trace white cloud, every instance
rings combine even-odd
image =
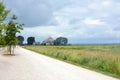
[[[112,38],[116,37],[114,38],[120,38],[120,31],[116,31],[110,28],[103,33],[106,34],[106,37],[114,37]]]
[[[78,0],[69,0],[71,1],[66,1],[68,2],[67,5],[62,5],[63,6],[56,9],[53,8],[57,6],[54,2],[54,4],[50,1],[49,1],[52,5],[53,11],[51,11],[50,6],[45,5],[38,7],[35,12],[37,11],[38,12],[34,14],[37,14],[36,18],[34,20],[34,16],[31,15],[30,21],[34,23],[34,22],[38,21],[38,24],[42,19],[42,21],[49,22],[49,23],[50,25],[44,26],[39,25],[31,28],[25,28],[22,34],[25,35],[29,36],[33,36],[43,38],[51,37],[55,38],[60,36],[64,36],[69,38],[72,43],[77,42],[79,43],[81,39],[87,40],[92,39],[97,39],[95,40],[102,38],[103,42],[107,37],[107,40],[112,39],[114,39],[114,43],[116,40],[115,40],[116,38],[120,39],[120,32],[114,29],[118,29],[119,24],[120,20],[119,18],[120,14],[120,1],[116,2],[116,0],[91,0],[93,1],[87,0],[82,1]],[[56,0],[58,4],[58,1],[61,5],[62,4],[63,0],[59,2],[60,1]],[[49,14],[49,10],[46,9],[50,9],[50,15],[47,15],[48,12]],[[50,17],[49,21],[48,20],[46,17],[46,16]],[[42,11],[40,13],[38,10],[38,8]],[[30,12],[33,10],[29,9]],[[56,25],[51,25],[53,23]],[[98,41],[94,41],[92,42],[96,42]],[[40,2],[38,0],[36,1]],[[48,0],[44,1],[46,2]],[[44,15],[45,12],[46,15]],[[44,0],[39,0],[42,1]],[[40,20],[38,19],[41,18]],[[41,2],[40,4],[42,4]],[[45,2],[44,4],[46,4]],[[29,17],[28,15],[27,17]],[[24,16],[23,18],[25,18]],[[120,42],[119,40],[118,42]],[[34,7],[35,9],[35,6]],[[43,9],[42,8],[43,6]],[[42,12],[43,10],[43,13]],[[38,16],[39,15],[41,16]]]
[[[24,28],[23,32],[22,30],[22,35],[24,35],[28,34],[28,36],[38,36],[44,38],[50,37],[50,36],[54,38],[56,38],[62,36],[67,36],[66,33],[68,32],[64,32],[67,28],[60,26],[36,26],[38,27],[30,28]],[[64,30],[64,31],[63,32],[63,30]]]
[[[110,0],[106,0],[102,1],[96,1],[89,4],[88,7],[90,9],[97,10],[98,8],[98,10],[102,9],[104,9],[102,10],[107,9],[111,6],[112,6],[112,1]]]
[[[87,25],[104,25],[106,23],[104,22],[103,22],[99,19],[86,18],[82,21],[82,22]]]
[[[110,7],[112,4],[110,0],[107,0],[102,2],[102,6],[106,7]]]
[[[61,16],[55,16],[54,21],[56,21],[57,22],[59,26],[68,26],[69,22],[69,20]]]

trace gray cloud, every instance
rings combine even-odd
[[[67,36],[70,40],[70,41],[75,43],[79,43],[80,39],[83,43],[92,43],[92,41],[97,43],[98,41],[102,43],[105,42],[111,42],[109,43],[116,42],[120,42],[119,40],[120,38],[120,34],[119,30],[120,30],[119,26],[120,18],[120,0],[81,0],[83,1],[77,0],[5,0],[5,5],[6,3],[7,8],[11,9],[11,12],[16,14],[18,16],[19,20],[19,22],[24,22],[26,27],[25,27],[23,32],[21,33],[25,36],[31,36],[29,35],[36,36],[39,41],[39,37],[42,38],[51,36],[55,37],[62,36]]]
[[[61,8],[65,5],[68,4],[66,3],[68,2],[63,0],[62,2],[59,0],[5,0],[5,2],[4,2],[7,6],[8,9],[11,9],[11,13],[14,14],[15,14],[19,17],[18,21],[19,19],[19,22],[23,22],[25,23],[27,27],[31,27],[36,26],[45,25],[49,24],[49,23],[53,16],[53,12]]]

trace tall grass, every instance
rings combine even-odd
[[[113,75],[111,76],[119,77],[120,79],[120,45],[83,45],[81,46],[25,46],[25,48],[32,50],[45,55],[60,59],[71,63],[86,67],[92,69],[96,70],[102,72],[100,71]]]

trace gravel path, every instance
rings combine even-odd
[[[119,80],[108,76],[103,75],[99,73],[92,71],[79,67],[66,63],[61,61],[44,56],[28,50],[21,48],[17,48],[15,51],[16,56],[3,55],[0,51],[0,80]]]

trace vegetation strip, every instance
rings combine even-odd
[[[41,54],[42,54],[56,58],[62,60],[81,66],[87,67],[87,68],[101,72],[115,77],[120,78],[120,45],[84,45],[80,46],[24,46],[24,48],[37,52]]]

